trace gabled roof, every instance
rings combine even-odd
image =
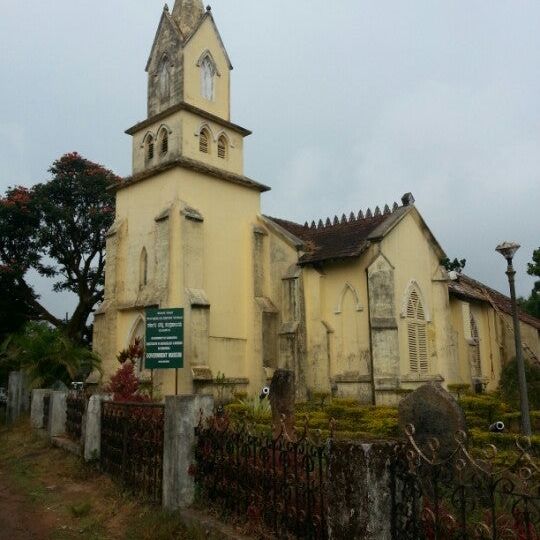
[[[399,206],[395,202],[392,210],[387,204],[382,212],[378,206],[373,213],[369,208],[365,215],[361,212],[357,214],[351,213],[348,218],[344,214],[340,220],[336,215],[333,219],[319,220],[318,224],[314,223],[301,225],[287,220],[266,216],[271,220],[301,241],[305,252],[299,259],[299,264],[311,264],[326,261],[343,259],[360,256],[369,246],[372,242],[377,241],[383,237],[400,222],[402,218],[414,209],[414,199],[411,194],[407,194],[402,198],[403,206]]]
[[[452,295],[469,300],[491,303],[498,309],[508,315],[512,315],[512,310],[511,299],[507,296],[468,276],[461,274],[457,279],[449,283],[449,290]],[[518,309],[519,319],[524,322],[540,330],[540,320]]]
[[[223,52],[227,63],[230,70],[234,69],[229,56],[229,55],[225,46],[222,38],[211,11],[211,7],[208,7],[206,12],[200,20],[198,24],[190,35],[185,38],[184,47],[196,33],[197,31],[207,18],[208,18],[213,27],[217,37],[219,45]]]
[[[165,5],[154,39],[148,59],[146,66],[145,71],[148,71],[156,48],[158,44],[164,24],[168,24],[172,31],[177,35],[179,40],[182,41],[182,35],[178,26],[174,21],[169,13],[167,5]]]

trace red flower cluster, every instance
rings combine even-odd
[[[151,401],[149,397],[138,393],[140,384],[135,372],[134,364],[130,362],[125,362],[118,370],[115,375],[112,376],[110,383],[106,386],[105,391],[113,394],[113,401],[122,402],[146,402]]]
[[[144,347],[141,339],[136,337],[133,342],[128,348],[123,350],[117,355],[117,359],[121,365],[129,361],[133,364],[138,360],[142,359],[144,352]]]
[[[0,199],[0,204],[6,207],[15,207],[17,206],[22,209],[26,209],[31,200],[31,196],[30,191],[26,188],[21,186],[17,186],[8,192],[8,196],[4,198]]]

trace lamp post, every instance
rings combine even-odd
[[[516,358],[518,370],[518,374],[520,401],[522,434],[526,436],[531,436],[531,427],[529,411],[529,404],[524,361],[523,356],[522,349],[520,325],[518,317],[518,312],[515,289],[515,271],[512,264],[513,258],[520,246],[519,244],[510,242],[505,242],[496,247],[496,251],[500,253],[506,260],[508,264],[506,274],[508,278],[510,289],[515,342]]]

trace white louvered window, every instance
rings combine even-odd
[[[417,290],[413,289],[409,296],[407,307],[407,332],[410,368],[412,373],[423,374],[428,374],[428,351],[427,326],[424,308],[419,294]]]
[[[209,135],[208,130],[204,129],[200,131],[199,140],[199,148],[200,152],[208,154],[209,152]]]
[[[480,339],[479,335],[478,326],[474,317],[471,312],[470,319],[470,324],[472,345],[471,358],[471,374],[473,378],[479,378],[482,376],[481,369],[480,344]]]

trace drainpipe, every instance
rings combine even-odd
[[[366,275],[366,281],[368,294],[367,295],[367,310],[368,314],[369,334],[369,342],[370,364],[370,371],[372,394],[372,405],[376,406],[375,380],[374,373],[373,349],[372,332],[371,318],[370,299],[370,289],[368,271],[367,267],[365,271]]]

